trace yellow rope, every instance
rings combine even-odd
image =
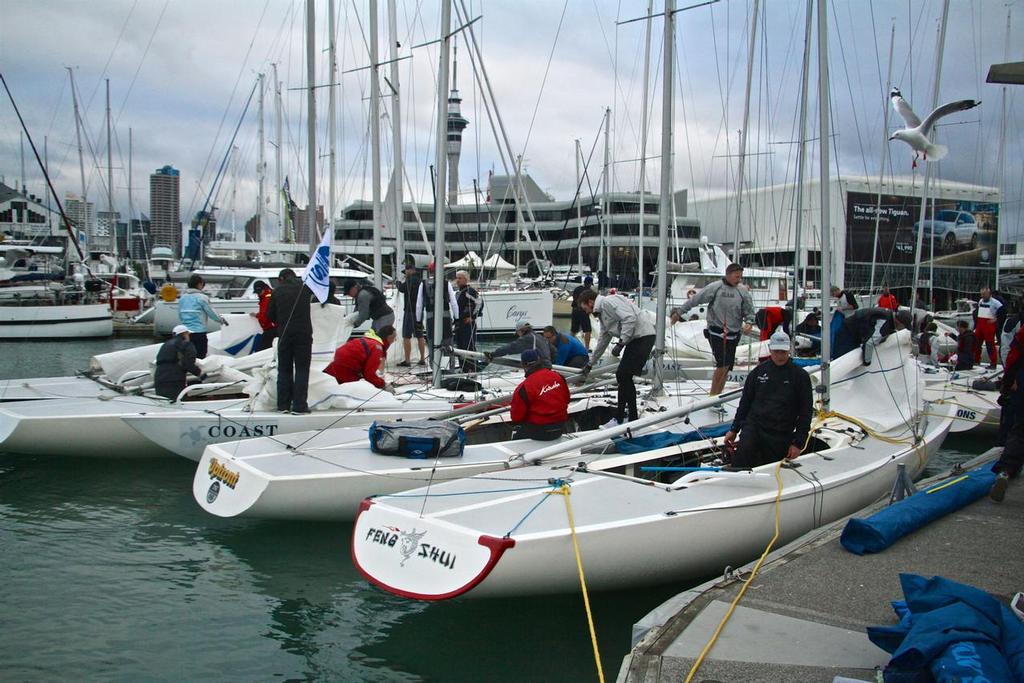
[[[707,655],[713,647],[726,624],[731,617],[737,605],[758,573],[761,567],[780,535],[780,528],[779,519],[783,486],[780,474],[782,465],[784,461],[780,460],[774,471],[778,486],[777,495],[775,501],[775,522],[774,535],[764,550],[748,578],[734,599],[708,642],[704,647],[689,672],[684,683],[690,683]]]
[[[588,624],[599,680],[604,683],[604,677],[594,623],[586,585],[581,556],[578,544],[570,500],[570,487],[564,483],[559,489],[547,492],[564,496],[567,513],[580,581]]]

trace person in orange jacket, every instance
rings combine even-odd
[[[271,348],[273,340],[276,336],[277,331],[276,324],[270,317],[268,313],[268,309],[273,290],[264,281],[258,281],[253,284],[253,289],[257,296],[259,301],[259,305],[258,312],[249,314],[255,317],[260,324],[262,331],[260,338],[254,348],[254,352]]]
[[[334,377],[339,384],[356,381],[363,379],[380,389],[391,390],[384,378],[383,366],[388,348],[395,338],[396,330],[392,325],[386,325],[376,334],[371,328],[361,337],[354,337],[338,348],[331,363],[325,368],[324,372]]]
[[[878,306],[882,308],[886,308],[894,311],[898,310],[899,305],[895,296],[890,291],[888,287],[883,287],[881,295],[878,302]]]

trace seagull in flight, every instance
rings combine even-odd
[[[945,146],[931,143],[928,137],[935,124],[939,119],[955,112],[969,110],[981,104],[981,102],[967,99],[947,103],[940,106],[930,113],[922,122],[910,107],[898,88],[894,87],[889,95],[895,111],[904,119],[906,127],[893,133],[889,140],[901,140],[909,144],[914,151],[913,167],[917,168],[917,159],[922,158],[926,161],[939,161],[947,155],[949,149]]]

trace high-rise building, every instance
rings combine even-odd
[[[244,241],[249,242],[260,242],[262,234],[261,223],[261,214],[254,214],[246,223],[244,229]]]
[[[98,211],[92,242],[90,249],[94,251],[113,252],[113,246],[112,239],[113,227],[120,221],[120,213],[116,211],[112,212],[106,211]],[[119,245],[118,252],[124,253],[124,246],[123,242]]]
[[[71,193],[66,193],[64,205],[65,211],[76,231],[79,243],[85,251],[92,251],[96,249],[92,243],[92,240],[96,230],[96,214],[94,204],[83,199]]]
[[[296,234],[296,242],[299,244],[306,244],[310,242],[308,218],[308,209],[302,209],[294,206],[293,218]],[[318,205],[316,211],[315,221],[318,230],[322,231],[324,224],[324,209],[322,205]]]
[[[457,87],[457,61],[453,59],[452,78],[452,86],[448,100],[447,131],[448,183],[448,205],[456,205],[458,201],[459,177],[459,163],[461,152],[462,131],[468,126],[468,120],[461,115],[460,108],[461,100]]]
[[[150,192],[151,248],[159,246],[170,247],[175,256],[181,255],[182,243],[180,216],[180,184],[179,171],[168,165],[155,171],[150,177]]]

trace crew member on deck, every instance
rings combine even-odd
[[[356,280],[345,280],[342,284],[342,293],[354,299],[356,310],[347,317],[347,321],[351,323],[353,327],[357,327],[367,320],[371,320],[371,327],[379,335],[384,326],[394,326],[395,316],[384,295],[381,291],[367,283],[362,283]]]
[[[637,394],[633,378],[641,374],[645,365],[650,358],[655,342],[656,327],[641,310],[627,298],[616,294],[601,296],[591,290],[582,294],[579,300],[580,307],[589,314],[598,316],[601,324],[601,334],[591,359],[583,368],[583,376],[587,375],[593,364],[598,362],[614,336],[619,339],[612,350],[612,355],[620,358],[616,371],[617,391],[617,413],[613,423],[622,425],[627,419],[634,421],[638,419]]]
[[[583,368],[589,360],[588,351],[577,337],[560,333],[552,326],[546,326],[542,333],[555,350],[554,365],[578,368]]]
[[[536,350],[528,349],[521,353],[521,360],[526,377],[516,388],[512,395],[510,419],[517,427],[513,438],[524,438],[540,440],[554,440],[560,437],[564,430],[570,398],[570,393],[564,378],[556,372],[544,366]]]
[[[370,329],[361,337],[354,337],[336,349],[332,362],[324,369],[325,373],[334,377],[339,384],[356,381],[363,379],[380,389],[390,389],[385,380],[383,367],[388,348],[395,339],[396,331],[394,327],[389,325],[382,328],[379,334]]]
[[[521,321],[517,324],[515,333],[516,337],[513,341],[499,347],[492,351],[484,352],[485,358],[489,361],[496,357],[501,357],[511,355],[518,355],[530,348],[537,352],[541,363],[546,367],[551,368],[554,350],[549,341],[541,334],[534,331],[529,321]]]
[[[253,286],[254,293],[257,295],[259,302],[258,312],[249,314],[255,317],[260,324],[262,331],[259,341],[254,348],[254,352],[271,348],[274,339],[276,335],[276,325],[270,318],[268,312],[269,303],[272,296],[272,289],[264,281],[256,281]]]
[[[981,297],[978,302],[978,306],[976,310],[975,336],[976,340],[974,352],[974,362],[980,364],[982,344],[986,345],[990,361],[989,369],[996,369],[997,356],[995,341],[997,329],[997,320],[1001,318],[1000,311],[1003,305],[1001,301],[993,296],[991,289],[987,286],[983,286],[980,292]]]
[[[731,428],[724,437],[725,445],[731,449],[738,434],[743,435],[732,457],[732,466],[739,468],[751,468],[785,459],[790,460],[797,458],[804,448],[807,441],[813,407],[813,401],[810,377],[804,369],[794,364],[790,358],[790,337],[782,331],[777,331],[769,340],[770,359],[760,364],[746,379],[742,396]]]
[[[207,336],[209,319],[218,320],[223,327],[228,325],[227,320],[213,309],[208,296],[203,291],[206,282],[200,275],[193,273],[188,280],[188,288],[179,301],[179,318],[181,323],[189,329],[192,341],[197,353],[197,358],[205,358],[208,350]]]
[[[737,263],[732,263],[727,266],[725,274],[721,280],[708,284],[682,306],[671,310],[671,323],[676,324],[691,308],[707,303],[706,315],[707,323],[705,335],[712,349],[715,365],[709,395],[719,395],[724,387],[728,373],[734,366],[736,350],[741,332],[746,333],[751,330],[751,323],[755,316],[751,294],[747,288],[741,285],[743,267]]]
[[[898,310],[899,306],[897,299],[890,291],[888,287],[883,287],[878,303],[878,306],[884,308],[894,311]]]
[[[583,344],[589,353],[592,330],[592,324],[589,315],[579,308],[579,296],[584,292],[592,289],[593,285],[593,278],[588,275],[584,279],[582,284],[574,289],[571,295],[571,308],[572,312],[571,325],[571,333],[574,337],[582,332],[583,336]]]
[[[191,373],[202,378],[202,373],[196,364],[196,350],[190,338],[191,334],[185,325],[179,324],[173,330],[173,336],[161,345],[156,357],[156,365],[154,373],[155,391],[160,396],[173,400],[184,390],[187,384],[187,374]]]

